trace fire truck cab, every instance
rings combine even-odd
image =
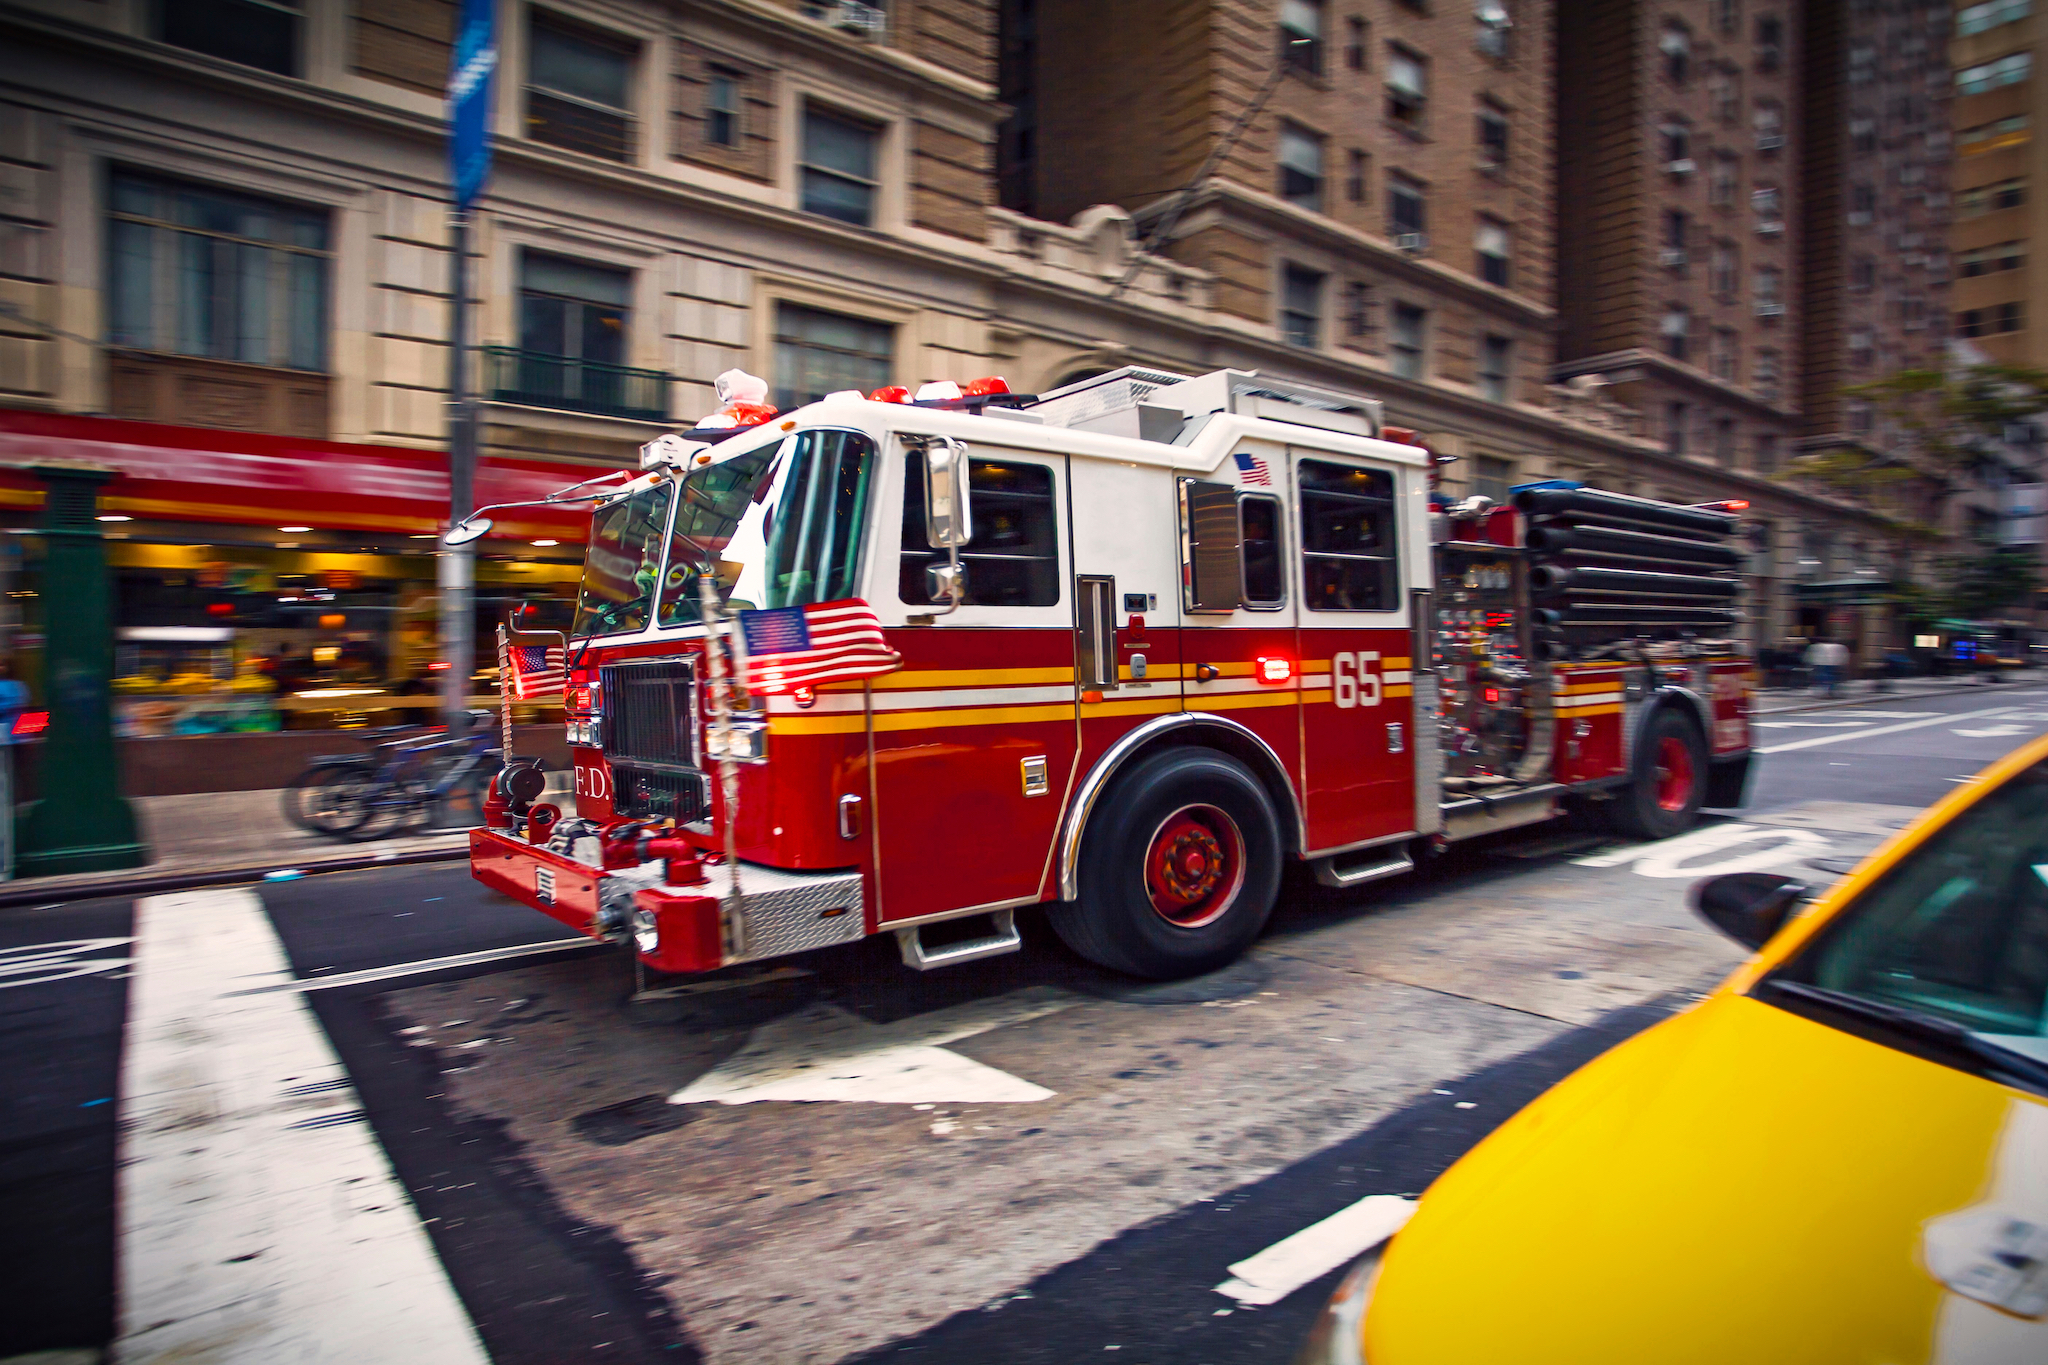
[[[576,816],[518,799],[472,842],[478,879],[594,937],[627,939],[650,968],[693,973],[893,932],[907,964],[923,969],[1016,949],[1015,911],[1043,902],[1058,933],[1082,955],[1120,972],[1164,978],[1213,970],[1260,934],[1290,862],[1339,887],[1396,875],[1442,843],[1552,818],[1568,797],[1600,801],[1628,830],[1665,835],[1688,828],[1701,804],[1737,805],[1748,767],[1747,659],[1699,630],[1734,621],[1728,550],[1733,516],[1564,487],[1555,493],[1602,505],[1548,518],[1644,541],[1555,570],[1548,598],[1534,590],[1528,516],[1510,507],[1432,508],[1433,458],[1410,434],[1384,428],[1379,403],[1230,370],[1193,378],[1131,368],[1029,400],[1004,394],[905,403],[841,394],[733,432],[694,432],[650,446],[649,471],[596,508],[576,624],[567,643],[567,723],[575,768]],[[858,599],[871,607],[901,667],[864,681],[730,695],[730,723],[713,724],[705,619],[702,584],[718,593],[709,615]],[[1590,603],[1569,581],[1589,573],[1608,601]],[[1721,550],[1689,576],[1688,550]]]

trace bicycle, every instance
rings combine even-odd
[[[464,735],[426,740],[398,739],[376,745],[379,755],[319,760],[286,792],[287,814],[298,824],[324,836],[352,842],[389,837],[426,815],[434,806],[453,799],[468,801],[479,825],[490,781],[502,765],[502,752],[494,747],[487,714],[472,713],[472,730]]]

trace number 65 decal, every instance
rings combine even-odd
[[[1378,652],[1337,653],[1333,658],[1332,671],[1335,706],[1341,709],[1378,706],[1383,698],[1380,675],[1371,671],[1369,665],[1381,658]]]

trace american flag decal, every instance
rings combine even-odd
[[[862,599],[846,599],[820,604],[738,613],[739,640],[744,656],[742,671],[748,692],[774,694],[827,682],[856,680],[888,673],[901,666],[901,657],[887,646],[874,610]]]
[[[1240,481],[1242,485],[1273,486],[1269,470],[1265,462],[1257,456],[1245,451],[1234,454],[1233,459],[1240,474]]]
[[[560,695],[565,683],[563,651],[561,647],[513,646],[508,651],[511,667],[511,689],[516,700],[531,700],[544,696]]]

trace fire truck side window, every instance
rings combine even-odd
[[[865,436],[846,431],[812,430],[800,435],[791,472],[780,494],[768,547],[767,608],[837,600],[855,595],[873,445]]]
[[[1240,497],[1239,508],[1244,604],[1251,609],[1276,609],[1284,604],[1286,596],[1282,566],[1280,538],[1281,511],[1278,499],[1262,494],[1245,494]]]
[[[1054,488],[1051,470],[1042,465],[970,459],[968,484],[974,538],[960,551],[966,579],[964,605],[997,606],[1045,606],[1059,603],[1060,582]],[[928,566],[944,561],[945,552],[931,548],[925,536],[925,463],[914,455],[906,464],[899,598],[908,605],[933,605],[925,577]]]
[[[636,632],[646,627],[667,527],[671,488],[664,483],[598,509],[594,515],[573,633],[578,637]]]
[[[1312,611],[1391,611],[1399,608],[1394,482],[1391,473],[1304,459],[1299,466],[1305,606]]]

